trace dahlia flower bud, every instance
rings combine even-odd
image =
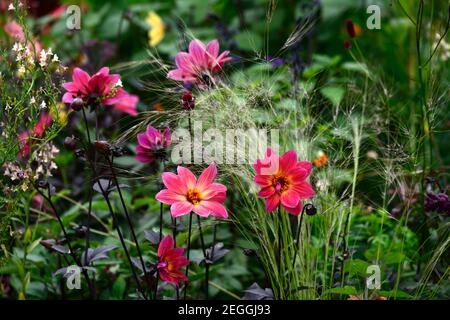
[[[75,98],[74,98],[70,105],[71,109],[73,109],[75,111],[80,111],[84,106],[84,102],[82,98],[78,97],[77,97]]]
[[[103,154],[109,154],[111,150],[111,146],[110,145],[107,141],[102,141],[96,140],[95,142],[94,140],[94,145],[97,151],[98,151]]]
[[[193,110],[195,105],[195,98],[192,93],[191,91],[187,91],[183,93],[181,101],[182,103],[182,108],[185,110]]]
[[[71,137],[67,136],[64,141],[64,145],[66,149],[71,151],[75,150],[76,146],[76,142],[74,137],[73,136]]]
[[[316,214],[317,212],[317,208],[312,204],[306,204],[305,207],[305,211],[307,215],[312,216]]]

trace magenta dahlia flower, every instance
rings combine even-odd
[[[312,166],[310,162],[304,161],[297,161],[297,156],[295,150],[288,151],[280,157],[270,148],[267,148],[266,157],[262,160],[258,159],[254,165],[256,173],[254,180],[261,188],[258,194],[259,197],[266,199],[266,212],[272,212],[281,204],[286,211],[294,215],[298,215],[301,211],[302,207],[302,200],[312,197],[315,193],[310,185],[306,180],[311,172]]]
[[[176,56],[176,64],[177,68],[168,72],[168,78],[186,83],[195,83],[201,86],[210,85],[209,81],[215,82],[213,75],[221,71],[224,64],[232,58],[228,56],[230,51],[224,51],[219,56],[219,41],[215,39],[211,41],[206,45],[198,39],[194,39],[190,43],[188,52],[179,52]]]
[[[171,143],[171,136],[170,131],[167,127],[163,132],[161,132],[151,126],[148,126],[145,132],[138,134],[137,137],[138,144],[136,148],[136,160],[137,160],[143,163],[151,163],[157,158],[164,158],[165,152]]]
[[[189,264],[189,260],[183,256],[185,249],[183,248],[174,248],[174,240],[170,235],[166,235],[162,240],[159,245],[157,254],[159,259],[158,261],[157,268],[161,279],[167,282],[174,283],[178,286],[180,282],[187,281],[188,279],[187,277],[180,269],[187,266]]]
[[[207,217],[210,215],[220,218],[227,218],[228,214],[226,209],[223,205],[226,198],[226,194],[227,188],[223,185],[219,183],[214,183],[217,173],[217,168],[213,162],[201,174],[197,180],[194,174],[188,169],[178,165],[177,171],[178,175],[170,172],[164,172],[162,175],[163,182],[167,189],[162,190],[156,195],[156,199],[163,203],[171,205],[171,213],[173,218],[188,214],[193,211],[200,216]]]
[[[62,86],[68,91],[63,95],[62,102],[71,104],[77,96],[82,99],[85,105],[100,103],[108,106],[112,106],[116,109],[129,114],[133,116],[137,115],[136,105],[138,101],[138,97],[127,93],[122,87],[119,74],[109,74],[109,68],[104,67],[91,77],[88,73],[79,68],[75,68],[72,77],[74,82],[67,82]]]

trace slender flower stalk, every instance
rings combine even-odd
[[[160,206],[159,227],[159,239],[160,243],[162,241],[163,227],[163,204],[161,201]],[[155,301],[157,298],[158,285],[160,276],[159,271],[159,269],[157,272],[155,289],[154,296]],[[165,163],[163,158],[162,162],[163,172],[165,171]],[[174,247],[176,247],[175,240],[174,241]]]
[[[96,291],[94,287],[86,269],[84,269],[82,264],[77,257],[73,248],[71,244],[70,239],[66,230],[59,214],[51,199],[50,192],[50,187],[48,184],[48,197],[40,190],[38,186],[35,186],[36,191],[48,202],[52,209],[54,214],[56,217],[63,233],[66,240],[67,245],[69,249],[69,253],[76,264],[82,272],[88,284],[91,296],[92,299],[96,300]]]
[[[277,242],[278,246],[277,264],[278,268],[279,277],[281,277],[283,276],[282,267],[282,260],[281,262],[282,254],[282,232],[281,227],[282,223],[281,212],[281,203],[278,207],[278,217],[276,217],[277,222],[278,226],[278,230],[277,232],[278,238]]]
[[[206,300],[208,300],[209,282],[209,263],[207,258],[206,250],[203,233],[201,225],[201,221],[200,216],[197,215],[198,224],[200,236],[201,243],[202,247],[202,251],[204,256],[205,266],[205,294]]]
[[[119,194],[120,201],[124,211],[126,218],[128,224],[132,235],[133,241],[135,242],[136,248],[139,258],[144,274],[144,276],[147,282],[149,291],[149,295],[151,296],[150,284],[151,284],[147,270],[141,251],[137,237],[130,217],[128,211],[127,207],[124,200],[120,185],[118,182],[117,176],[114,169],[112,160],[107,156],[106,156],[113,179]]]
[[[305,208],[307,208],[307,206],[304,206],[302,210],[300,218],[300,222],[299,222],[296,234],[296,245],[297,245],[295,250],[294,255],[292,266],[293,269],[295,266],[297,256],[300,249],[300,240],[302,225],[305,212]]]
[[[119,226],[119,222],[115,213],[112,206],[107,193],[104,189],[98,176],[96,168],[89,154],[90,149],[93,149],[95,155],[95,148],[92,148],[92,144],[89,132],[89,128],[85,111],[82,108],[83,118],[84,118],[86,134],[88,139],[88,146],[85,147],[87,155],[88,162],[90,163],[93,174],[94,180],[100,188],[101,193],[105,200],[117,231],[121,244],[123,248],[129,264],[138,289],[141,294],[145,300],[149,300],[141,286],[132,261],[122,233]],[[145,266],[143,263],[144,269],[143,268],[145,274]]]
[[[189,217],[188,237],[187,256],[188,261],[190,258],[191,240],[192,222],[192,217],[193,213],[191,211]],[[186,267],[186,269],[185,274],[187,279],[185,284],[184,291],[184,300],[186,300],[187,294],[188,279],[189,269],[189,263]]]

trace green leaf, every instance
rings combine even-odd
[[[42,239],[43,238],[38,238],[27,246],[26,251],[27,253],[31,253],[33,250],[39,243]]]
[[[242,50],[251,51],[257,51],[261,50],[263,42],[262,38],[259,34],[249,31],[245,32],[242,32],[238,34],[235,38],[237,44]]]
[[[334,106],[338,106],[342,100],[344,96],[345,92],[344,88],[343,88],[339,86],[330,86],[320,89],[321,94],[329,100]]]
[[[325,291],[324,294],[338,294],[353,295],[357,295],[357,293],[356,289],[352,286],[343,286],[345,287],[333,288]]]
[[[119,276],[115,282],[114,283],[112,288],[112,292],[111,294],[113,299],[123,299],[126,287],[126,282],[123,276]]]
[[[411,299],[414,297],[409,294],[408,293],[401,290],[393,290],[389,291],[378,291],[378,294],[381,296],[404,299]]]
[[[346,62],[342,64],[342,68],[345,70],[356,72],[359,72],[365,75],[369,75],[369,73],[368,69],[366,65],[362,63],[350,62]]]
[[[369,265],[367,262],[359,259],[355,259],[353,260],[345,261],[344,266],[344,271],[349,273],[353,275],[357,275],[362,277],[366,277],[367,275],[367,269]]]

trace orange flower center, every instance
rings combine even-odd
[[[199,192],[195,189],[190,189],[188,192],[186,197],[189,202],[190,202],[194,205],[196,205],[201,201],[201,197],[200,192]]]
[[[278,193],[281,193],[289,189],[290,183],[288,179],[284,176],[276,175],[272,177],[272,184]]]

